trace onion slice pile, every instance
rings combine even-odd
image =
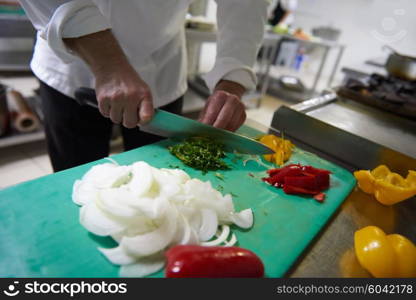
[[[237,242],[237,238],[231,231],[229,225],[233,224],[244,229],[251,228],[253,224],[253,214],[251,209],[246,209],[240,212],[235,211],[231,195],[223,195],[212,187],[211,182],[204,182],[198,179],[191,179],[187,173],[179,169],[157,169],[142,161],[130,165],[124,166],[112,163],[107,163],[94,166],[82,178],[74,183],[72,197],[73,201],[80,206],[80,223],[90,232],[99,236],[110,236],[118,243],[117,247],[109,249],[97,248],[112,264],[120,265],[120,277],[143,277],[159,271],[163,267],[165,262],[164,253],[169,247],[180,244],[196,244],[210,246],[222,245],[231,246]]]

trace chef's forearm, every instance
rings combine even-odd
[[[128,60],[122,49],[110,30],[106,30],[76,38],[64,39],[64,43],[74,52],[84,60],[90,67],[95,76],[95,87],[99,109],[102,115],[109,118],[116,124],[121,124],[128,128],[135,128],[139,122],[143,124],[151,120],[154,113],[152,96],[150,88],[140,77]]]
[[[128,60],[118,42],[110,30],[106,30],[76,38],[68,38],[64,39],[64,43],[70,50],[74,52],[88,64],[96,77],[105,73],[111,72],[124,65],[128,64]]]

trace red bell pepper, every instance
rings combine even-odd
[[[282,168],[269,170],[267,172],[269,176],[262,180],[276,187],[283,188],[284,192],[288,194],[320,195],[316,199],[322,203],[326,195],[320,192],[329,188],[330,178],[330,171],[322,169],[318,169],[311,166],[303,166],[299,164],[291,164]]]
[[[321,192],[318,190],[311,190],[304,188],[296,186],[288,185],[285,184],[283,187],[284,192],[287,194],[292,194],[297,195],[301,194],[310,195],[315,195]]]
[[[264,266],[260,258],[250,251],[239,247],[212,247],[192,245],[179,245],[171,248],[166,252],[167,260],[167,266],[165,272],[166,277],[171,278],[199,277],[210,278],[253,277],[264,277]]]
[[[285,167],[278,169],[272,169],[268,171],[269,177],[264,179],[262,179],[272,185],[279,186],[277,187],[282,187],[285,182],[284,181],[285,177],[288,176],[299,176],[303,173],[302,172],[300,165],[289,165]]]

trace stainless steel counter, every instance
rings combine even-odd
[[[342,99],[337,99],[333,102],[322,106],[311,107],[305,112],[298,111],[287,107],[283,107],[276,111],[271,128],[266,129],[259,126],[248,125],[265,132],[274,133],[278,135],[282,132],[300,148],[315,153],[320,156],[353,171],[357,169],[371,169],[381,164],[386,164],[394,171],[406,176],[409,169],[416,169],[416,154],[414,150],[416,138],[413,124],[382,113],[369,111],[366,107],[357,106]],[[370,277],[369,273],[360,266],[354,252],[354,231],[369,225],[374,225],[379,227],[389,234],[394,233],[402,234],[416,243],[416,198],[410,199],[392,206],[384,206],[373,198],[356,188],[344,202],[325,227],[304,252],[297,262],[287,274],[288,277]],[[405,155],[394,150],[405,152],[410,155]]]
[[[311,110],[307,114],[329,124],[387,147],[412,157],[416,159],[416,121],[412,121],[401,117],[348,100],[339,98],[336,102]]]

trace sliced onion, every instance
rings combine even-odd
[[[147,163],[143,162],[137,162],[132,165],[132,178],[129,184],[129,188],[135,196],[139,197],[143,195],[148,192],[152,185],[153,181],[153,177],[151,167]]]
[[[235,234],[233,232],[230,240],[225,242],[224,245],[225,246],[229,247],[230,246],[234,246],[236,244],[237,240],[237,238]]]
[[[170,203],[168,199],[164,197],[151,198],[145,197],[143,197],[138,199],[138,200],[134,205],[134,207],[138,209],[145,215],[149,218],[153,219],[157,219],[164,215],[169,206],[170,208]]]
[[[98,250],[113,264],[118,265],[126,265],[135,263],[137,261],[137,257],[132,256],[125,252],[122,247],[117,247],[109,249],[101,248],[99,246]]]
[[[184,171],[180,169],[160,169],[163,171],[168,173],[171,177],[176,179],[175,181],[180,184],[182,184],[191,179],[188,174]]]
[[[107,160],[114,164],[118,166],[120,166],[119,163],[112,158],[110,157],[105,157],[104,160]]]
[[[120,186],[130,180],[130,174],[131,168],[128,166],[119,166],[109,163],[94,166],[91,170],[84,175],[83,180],[92,184],[97,188],[107,188],[116,187]]]
[[[121,239],[123,236],[124,235],[123,232],[117,232],[119,233],[115,233],[111,235],[111,238],[118,243],[120,243]]]
[[[82,180],[78,180],[74,183],[72,196],[73,202],[79,205],[84,205],[92,201],[95,201],[98,193],[98,189],[94,187],[91,183],[80,181]]]
[[[201,211],[202,223],[199,229],[198,235],[200,240],[204,242],[210,240],[215,234],[217,230],[218,226],[218,219],[216,213],[211,209],[202,209]]]
[[[178,230],[174,243],[177,244],[183,245],[190,244],[198,244],[199,240],[198,236],[196,232],[191,226],[187,219],[182,216],[181,215],[181,219],[180,226],[178,223]]]
[[[250,208],[237,213],[235,211],[231,195],[223,195],[212,187],[211,182],[204,182],[198,179],[191,179],[188,174],[181,170],[161,169],[154,168],[144,162],[137,162],[130,166],[120,166],[111,159],[107,159],[113,162],[95,166],[88,171],[82,178],[74,183],[72,196],[74,202],[82,206],[80,212],[80,222],[88,231],[101,236],[110,236],[118,243],[117,247],[109,249],[99,248],[100,252],[112,263],[116,265],[121,265],[120,275],[124,277],[142,277],[156,272],[162,268],[164,263],[163,251],[170,246],[178,244],[198,244],[208,246],[222,245],[229,246],[236,244],[237,238],[234,233],[230,235],[230,228],[227,224],[233,223],[242,228],[250,228],[253,224],[253,214]]]
[[[188,221],[184,218],[183,219],[183,228],[182,233],[183,231],[182,237],[178,244],[185,245],[183,244],[188,244],[191,239],[191,233],[192,235],[191,228]]]
[[[89,231],[99,236],[109,236],[117,233],[123,231],[124,227],[120,222],[118,222],[107,215],[96,207],[95,203],[91,202],[83,206],[80,211],[80,223]]]
[[[99,191],[96,203],[98,207],[104,210],[108,213],[115,216],[129,218],[136,216],[138,213],[138,211],[130,206],[126,205],[129,201],[133,201],[132,198],[134,198],[128,190],[124,189],[116,189],[112,188],[110,189],[104,189]]]
[[[232,213],[230,218],[233,223],[239,227],[245,229],[251,228],[253,225],[253,214],[252,209],[246,209],[242,211],[237,213]]]
[[[128,265],[122,265],[119,273],[121,277],[142,277],[150,275],[157,272],[163,268],[165,263],[164,259],[162,258],[158,258],[160,259],[140,259],[137,263]]]
[[[222,230],[217,239],[207,242],[202,242],[201,245],[206,246],[214,246],[219,245],[225,242],[230,232],[230,227],[227,225],[222,225]]]

